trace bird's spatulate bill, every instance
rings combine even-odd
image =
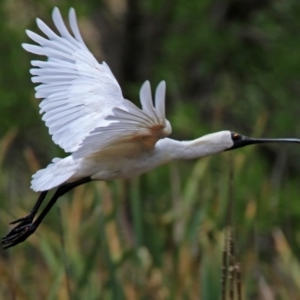
[[[300,139],[292,138],[254,138],[243,136],[242,136],[237,140],[233,140],[234,142],[233,146],[229,149],[227,150],[231,150],[243,147],[254,144],[271,143],[300,143]]]

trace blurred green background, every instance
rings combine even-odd
[[[0,299],[220,299],[221,259],[224,246],[225,227],[228,223],[229,173],[233,169],[234,181],[232,195],[235,245],[242,272],[243,299],[300,299],[300,148],[296,145],[268,145],[250,147],[194,161],[171,163],[133,180],[92,183],[79,187],[59,201],[35,234],[25,242],[12,249],[0,252]],[[122,87],[124,96],[139,105],[138,92],[142,83],[148,79],[154,88],[161,79],[167,82],[167,116],[173,127],[172,138],[183,140],[194,139],[206,133],[228,129],[250,136],[261,137],[300,137],[300,2],[296,0],[277,1],[273,0],[179,0],[169,1],[149,0],[145,1],[129,0],[84,1],[56,0],[2,0],[0,4],[0,120],[0,194],[0,235],[5,235],[9,229],[8,222],[28,214],[38,196],[29,189],[31,174],[48,164],[53,157],[66,155],[53,143],[41,118],[29,72],[30,62],[34,57],[21,48],[21,42],[29,42],[24,29],[38,31],[34,18],[39,17],[53,28],[51,13],[54,6],[59,6],[65,20],[70,6],[76,9],[82,36],[97,59],[108,63]]]

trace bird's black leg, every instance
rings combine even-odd
[[[9,248],[18,244],[26,240],[31,234],[35,232],[35,231],[42,221],[47,214],[58,199],[60,197],[75,187],[88,182],[92,179],[88,177],[89,178],[84,178],[77,181],[65,184],[59,187],[58,188],[46,206],[41,213],[33,223],[32,221],[36,213],[47,193],[46,191],[41,194],[38,200],[30,214],[27,217],[16,220],[11,224],[20,223],[16,227],[11,230],[2,240],[1,244],[3,244],[5,249]]]
[[[35,216],[38,211],[38,210],[46,196],[48,192],[49,191],[42,191],[40,195],[33,208],[28,215],[22,218],[20,218],[14,221],[10,222],[10,224],[15,224],[20,223],[17,227],[20,225],[29,224],[31,223]]]

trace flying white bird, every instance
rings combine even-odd
[[[155,93],[155,106],[153,103],[149,81],[142,85],[140,92],[141,110],[123,97],[121,89],[115,77],[106,63],[98,63],[85,44],[79,32],[75,12],[72,7],[69,12],[69,21],[72,34],[66,28],[58,8],[54,8],[52,18],[60,35],[55,34],[42,20],[37,19],[37,26],[47,37],[47,39],[27,29],[26,34],[39,45],[23,44],[23,48],[29,52],[48,57],[48,61],[33,60],[30,72],[33,76],[32,81],[39,84],[36,88],[36,98],[42,98],[40,110],[54,142],[71,155],[65,158],[56,158],[45,168],[33,175],[31,187],[34,191],[41,193],[31,212],[27,216],[10,223],[17,224],[2,240],[3,248],[9,248],[25,240],[35,231],[58,198],[78,185],[94,180],[108,180],[120,178],[131,178],[174,160],[198,158],[252,144],[276,142],[299,143],[300,139],[252,139],[227,130],[206,135],[192,141],[178,141],[166,138],[171,132],[171,125],[165,117],[165,93],[166,85],[164,81],[159,84]],[[40,215],[34,219],[49,190],[57,187],[56,191]]]

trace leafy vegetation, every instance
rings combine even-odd
[[[300,299],[300,188],[299,184],[300,164],[298,146],[269,145],[246,148],[195,161],[173,163],[129,181],[97,182],[79,187],[59,202],[36,233],[25,242],[10,250],[0,252],[0,295],[8,299],[221,299],[222,256],[227,227],[229,223],[228,204],[231,198],[235,247],[241,270],[243,299]],[[1,123],[0,158],[1,169],[0,192],[3,199],[0,204],[0,234],[5,236],[10,221],[27,214],[38,195],[29,190],[30,174],[49,163],[52,157],[65,155],[51,140],[38,114],[38,105],[28,71],[31,56],[21,49],[20,43],[28,41],[24,31],[27,27],[35,31],[34,18],[38,17],[51,24],[50,16],[53,5],[59,5],[65,17],[70,6],[76,9],[84,39],[100,61],[105,60],[111,67],[122,87],[125,97],[138,103],[138,90],[144,80],[149,79],[154,85],[162,79],[167,81],[167,115],[173,126],[172,137],[178,139],[192,139],[208,132],[231,129],[250,136],[300,137],[299,113],[300,41],[298,37],[300,4],[297,0],[277,1],[256,0],[244,1],[133,1],[60,1],[9,0],[0,2],[0,66]],[[234,175],[233,192],[229,190],[231,169]]]

